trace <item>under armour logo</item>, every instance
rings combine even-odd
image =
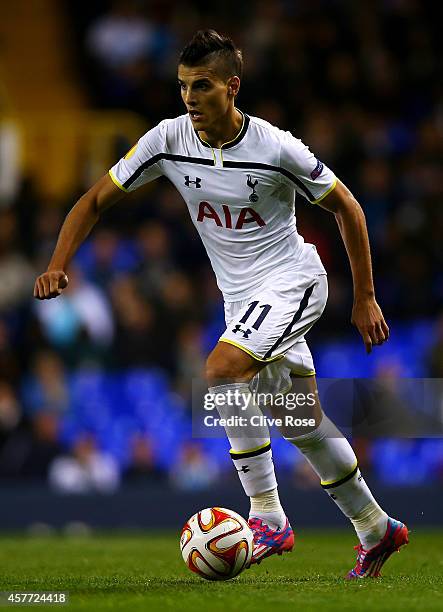
[[[189,176],[185,176],[185,185],[189,187],[192,184],[194,184],[196,188],[201,188],[201,183],[202,179],[198,177],[197,176],[195,180],[190,180],[190,178]]]
[[[243,338],[248,338],[248,337],[252,332],[252,330],[248,328],[247,330],[242,329],[240,325],[238,324],[232,329],[233,333],[242,332],[243,334]]]
[[[252,192],[249,196],[249,201],[253,202],[257,202],[259,198],[255,190],[256,185],[258,184],[258,180],[252,181],[252,176],[248,174],[247,185],[251,190],[252,188]]]
[[[246,465],[244,465],[240,468],[242,469],[237,469],[238,472],[241,472],[246,473],[250,471],[249,467]]]

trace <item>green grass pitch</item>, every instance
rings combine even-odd
[[[333,610],[376,611],[443,610],[443,531],[412,531],[409,545],[398,554],[394,554],[385,566],[382,579],[346,583],[342,577],[353,564],[355,539],[351,531],[300,530],[296,533],[296,545],[293,553],[269,559],[233,580],[221,583],[207,582],[192,574],[184,565],[178,547],[179,533],[153,534],[146,533],[124,534],[100,534],[87,537],[52,536],[46,537],[0,536],[0,590],[24,592],[66,590],[70,592],[70,602],[63,610],[114,610],[140,611],[151,610],[244,612],[314,610],[318,612]],[[62,607],[42,605],[38,608],[51,609]]]

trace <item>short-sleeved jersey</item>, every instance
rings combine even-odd
[[[216,149],[203,141],[193,127],[188,114],[165,120],[142,136],[138,142],[109,172],[114,183],[125,191],[131,191],[162,175],[168,177],[178,190],[187,204],[192,220],[200,235],[209,257],[217,279],[217,283],[226,301],[236,301],[250,297],[265,280],[300,263],[304,241],[297,231],[294,206],[296,191],[313,203],[317,203],[335,187],[336,181],[334,174],[298,139],[263,120],[244,114],[242,127],[236,138]]]

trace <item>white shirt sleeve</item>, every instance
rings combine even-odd
[[[312,203],[318,203],[335,188],[337,180],[333,172],[322,162],[316,158],[306,145],[305,146],[301,140],[297,139],[289,132],[283,132],[281,143],[280,166],[286,181],[291,184],[304,197]]]
[[[168,121],[164,120],[141,137],[135,146],[109,170],[109,174],[113,182],[121,189],[126,192],[130,192],[162,175],[162,156],[161,154],[165,152],[166,128]]]

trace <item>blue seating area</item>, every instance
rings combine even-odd
[[[94,434],[101,448],[112,454],[123,468],[129,462],[129,443],[133,434],[138,433],[148,436],[154,440],[158,465],[165,469],[170,468],[176,460],[182,444],[192,437],[191,412],[178,395],[172,392],[166,375],[161,370],[151,369],[147,370],[132,370],[116,373],[88,370],[75,372],[70,376],[69,385],[72,402],[70,409],[63,419],[61,439],[68,448],[79,434],[86,431]],[[224,438],[200,439],[201,448],[220,465],[229,466],[229,442]],[[299,453],[282,439],[275,439],[274,444],[274,453],[278,458],[280,466],[289,469],[297,460]]]
[[[382,375],[387,369],[395,369],[397,376],[404,378],[428,377],[427,356],[435,337],[435,322],[428,320],[423,320],[415,323],[397,323],[390,325],[390,338],[383,346],[375,348],[370,356],[366,355],[365,350],[359,335],[355,330],[352,337],[337,341],[332,341],[313,348],[317,377],[338,378],[371,378]]]
[[[68,447],[81,431],[88,431],[95,435],[101,448],[113,454],[122,466],[126,465],[129,459],[129,445],[132,435],[136,433],[149,436],[154,441],[158,464],[166,469],[175,459],[181,442],[190,436],[190,418],[184,405],[177,396],[171,393],[167,377],[161,370],[150,370],[132,370],[117,373],[89,370],[75,372],[70,376],[69,385],[72,404],[68,413],[63,420],[62,440]]]
[[[157,465],[167,471],[176,461],[183,445],[192,435],[190,407],[171,388],[167,374],[162,369],[136,369],[114,372],[90,369],[72,372],[67,379],[69,404],[62,417],[61,441],[68,449],[81,433],[88,432],[93,434],[101,448],[112,454],[123,469],[129,464],[131,438],[136,434],[145,435],[153,442]],[[377,377],[388,367],[403,377],[419,377],[425,374],[424,364],[432,337],[432,324],[424,321],[413,327],[395,326],[391,340],[369,358],[357,337],[349,341],[333,342],[315,348],[318,378]],[[443,439],[378,439],[372,443],[370,460],[375,473],[383,482],[404,485],[420,484],[443,478]],[[228,443],[226,438],[199,440],[203,450],[221,467],[229,467]],[[275,438],[273,443],[274,453],[280,469],[291,470],[301,457],[295,449],[280,438]],[[36,410],[40,404],[38,388],[29,379],[22,387],[23,400],[29,411]],[[338,414],[331,414],[337,420]]]

